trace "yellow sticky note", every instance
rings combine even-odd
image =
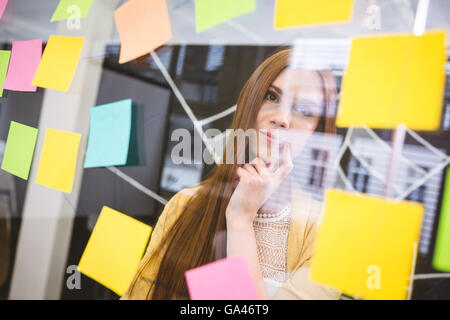
[[[40,160],[39,167],[36,179],[36,183],[55,189],[63,191],[67,193],[71,193],[72,189],[76,165],[79,145],[81,134],[75,133],[52,129],[47,129]]]
[[[40,63],[33,79],[32,84],[36,86],[67,92],[69,88],[76,70],[77,65],[80,57],[84,42],[84,38],[77,37],[57,36],[50,36],[48,41]]]
[[[343,79],[337,119],[337,125],[341,127],[347,127],[351,125],[358,127],[365,125],[372,128],[391,129],[402,123],[414,130],[434,130],[439,129],[445,84],[445,65],[446,59],[445,32],[437,31],[427,33],[421,36],[405,35],[378,36],[354,39],[352,45],[349,64]]]
[[[362,196],[339,190],[328,190],[326,194],[325,207],[320,228],[318,232],[312,259],[310,276],[311,280],[341,290],[343,294],[354,296],[364,299],[406,299],[414,252],[415,245],[418,241],[424,208],[421,204],[407,201],[401,202],[366,195]]]
[[[126,292],[135,274],[148,242],[152,229],[151,227],[111,208],[104,206],[100,214],[95,226],[78,266],[80,272],[90,277],[121,296]]]
[[[289,27],[293,27],[307,25],[321,24],[341,22],[346,22],[350,21],[352,15],[354,0],[322,0],[318,1],[304,0],[277,0],[275,7],[275,28],[277,29]]]

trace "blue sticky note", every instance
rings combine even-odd
[[[84,164],[84,168],[102,167],[111,166],[117,166],[126,165],[130,150],[130,143],[133,125],[133,105],[131,99],[127,99],[91,108],[90,113],[90,125],[87,150]]]

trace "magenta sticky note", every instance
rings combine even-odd
[[[1,19],[5,10],[6,6],[8,2],[8,0],[0,0],[0,19]]]
[[[36,86],[30,85],[33,79],[40,62],[42,54],[42,39],[34,39],[36,40],[22,41],[13,41],[12,46],[10,62],[6,78],[2,86],[3,89],[18,91],[32,92],[36,91]]]
[[[214,262],[185,272],[185,276],[190,296],[192,300],[255,300],[259,299],[257,294],[244,256],[243,255],[222,259]]]

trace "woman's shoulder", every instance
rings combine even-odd
[[[191,198],[198,194],[198,192],[202,185],[195,185],[197,186],[186,187],[179,191],[174,195],[170,199],[166,204],[163,211],[162,216],[163,216],[169,212],[175,212],[180,213],[185,209],[188,202]],[[172,217],[177,216],[171,214]]]
[[[168,203],[174,202],[183,203],[187,201],[193,197],[197,195],[201,187],[201,185],[194,185],[196,186],[186,187],[184,188],[179,191],[170,199]]]
[[[192,197],[196,195],[200,187],[201,186],[194,186],[185,188],[176,193],[165,205],[163,210],[159,216],[152,237],[157,238],[161,237],[175,222],[187,206],[188,200]]]
[[[305,190],[299,186],[292,187],[292,219],[306,221],[310,223],[318,223],[322,211],[323,203],[315,199],[311,193]]]
[[[291,220],[288,244],[288,250],[289,254],[288,261],[288,270],[296,270],[305,265],[306,262],[311,258],[312,252],[320,224],[320,219],[323,203],[317,200],[308,192],[298,187],[294,192],[292,200]]]

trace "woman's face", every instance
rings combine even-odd
[[[257,131],[257,150],[251,145],[252,152],[257,155],[268,165],[276,165],[279,160],[279,156],[281,148],[286,143],[290,145],[292,159],[301,151],[307,140],[315,130],[324,111],[325,99],[323,94],[322,83],[319,75],[316,71],[299,69],[294,70],[288,69],[284,69],[271,85],[266,93],[262,106],[257,116],[255,127]]]

